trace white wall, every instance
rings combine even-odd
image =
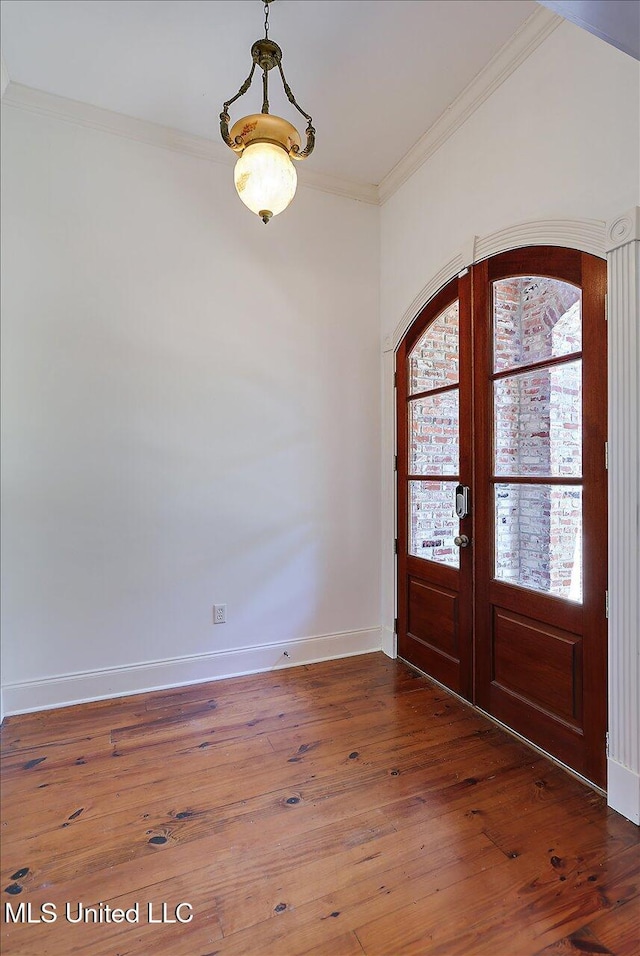
[[[379,647],[380,584],[378,209],[302,187],[289,211],[265,227],[235,196],[231,168],[9,107],[3,110],[3,646],[2,669],[6,712]],[[212,603],[227,603],[228,624],[212,626]],[[177,658],[188,659],[168,666],[132,667]],[[50,680],[86,671],[82,680]],[[323,641],[298,642],[319,635],[339,635]]]
[[[384,335],[392,332],[417,293],[474,235],[485,236],[512,224],[541,219],[608,219],[639,203],[639,121],[640,101],[637,62],[573,25],[563,22],[382,208],[381,309]]]
[[[520,223],[541,220],[607,220],[638,203],[640,184],[640,86],[636,61],[570,23],[562,23],[405,184],[381,208],[381,309],[383,338],[386,342],[383,390],[383,624],[386,647],[390,644],[394,618],[393,559],[392,544],[394,528],[392,464],[393,446],[393,348],[412,317],[411,308],[420,299],[420,293],[443,268],[462,253],[461,265],[470,263],[468,250],[475,236],[484,237]]]
[[[488,240],[518,224],[546,221],[539,229],[513,229],[512,236],[544,234],[550,221],[564,221],[557,234],[572,232],[572,221],[595,223],[574,228],[575,235],[599,236],[602,257],[607,249],[605,223],[640,204],[640,75],[637,61],[570,24],[562,23],[381,209],[381,313],[385,351],[383,363],[383,633],[385,648],[392,645],[394,609],[394,563],[392,543],[394,533],[393,436],[393,348],[426,298],[428,285],[437,292],[436,276],[443,283],[474,260],[473,238]],[[609,760],[609,802],[636,822],[640,819],[640,760],[637,755],[618,766],[615,750]],[[610,625],[610,671],[618,672],[626,659],[635,662],[635,674],[629,677],[630,685],[638,680],[638,628],[625,625],[621,614]],[[625,735],[625,725],[640,724],[640,704],[637,693],[625,701],[610,695],[610,732],[614,748]],[[615,566],[625,562],[622,543],[609,537],[609,552]],[[629,498],[638,500],[638,473],[626,475]],[[609,587],[616,607],[627,599],[610,576]],[[610,325],[634,319],[632,306],[623,314],[610,316]],[[610,350],[610,382],[623,374]],[[618,422],[610,421],[610,437],[622,433]],[[630,286],[624,291],[630,303],[635,294]],[[617,415],[624,415],[623,403],[617,402]],[[624,620],[633,620],[631,607]],[[514,238],[513,245],[527,244]]]

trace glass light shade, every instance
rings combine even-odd
[[[234,172],[234,181],[239,197],[248,208],[267,220],[285,210],[295,195],[297,183],[297,174],[292,162],[284,149],[271,143],[260,142],[247,145],[237,161]]]

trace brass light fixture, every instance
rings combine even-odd
[[[298,176],[291,160],[304,160],[312,153],[315,143],[315,131],[311,118],[298,104],[285,78],[282,66],[282,49],[269,38],[269,5],[273,0],[264,0],[265,36],[252,44],[251,53],[253,63],[249,75],[235,96],[223,104],[223,110],[220,115],[220,129],[223,140],[239,157],[234,170],[234,181],[239,197],[247,207],[259,216],[265,224],[274,216],[285,210],[295,195]],[[301,138],[295,127],[282,118],[269,113],[268,88],[268,74],[274,67],[278,68],[287,98],[307,120],[305,149],[301,149]],[[228,112],[229,106],[246,93],[251,84],[256,66],[263,71],[263,103],[261,113],[246,116],[238,120],[229,131],[230,116]]]

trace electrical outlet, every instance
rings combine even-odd
[[[218,604],[213,606],[213,624],[219,624],[226,623],[226,604]]]

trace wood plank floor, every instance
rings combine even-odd
[[[6,956],[126,956],[214,956],[401,956],[431,954],[518,956],[582,953],[637,955],[640,917],[640,830],[607,808],[602,798],[428,681],[379,653],[360,657],[6,719],[2,729],[2,953]],[[84,922],[81,906],[95,910],[102,922]]]

